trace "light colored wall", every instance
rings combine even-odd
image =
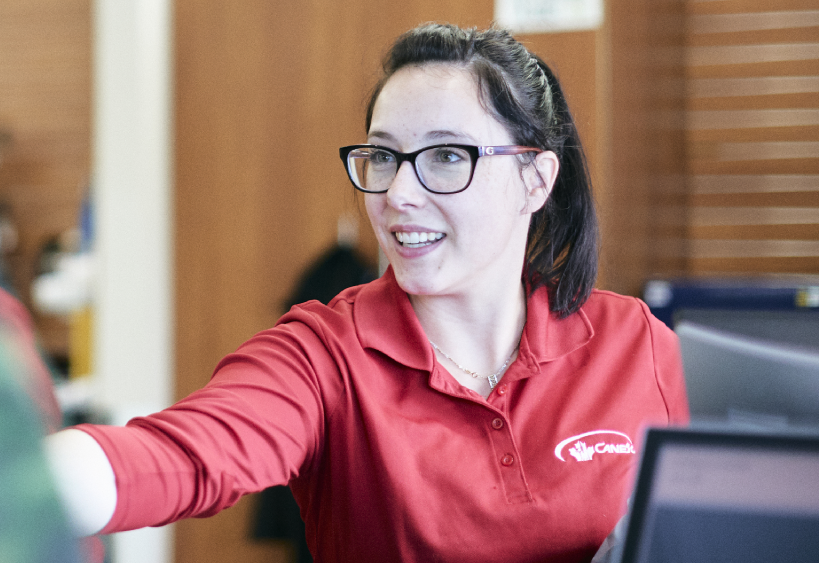
[[[173,384],[172,203],[172,8],[170,0],[131,0],[115,2],[100,0],[93,5],[93,100],[93,197],[96,227],[94,254],[97,266],[94,300],[94,404],[116,424],[123,424],[132,417],[148,414],[172,404]],[[113,563],[171,562],[171,527],[145,529],[112,535]]]

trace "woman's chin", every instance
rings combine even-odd
[[[410,295],[431,295],[435,294],[439,291],[430,276],[426,275],[411,274],[394,269],[396,280],[399,286],[405,292]]]

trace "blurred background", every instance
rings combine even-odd
[[[379,253],[360,201],[353,193],[337,155],[337,147],[362,141],[366,96],[377,78],[381,55],[398,34],[424,21],[444,21],[485,28],[496,16],[492,0],[306,1],[245,0],[241,3],[205,1],[3,0],[0,13],[0,282],[30,307],[43,348],[56,370],[76,385],[60,388],[66,412],[90,410],[114,423],[159,407],[205,384],[219,359],[281,316],[304,271],[340,241],[375,268]],[[656,280],[751,280],[812,288],[819,273],[819,0],[619,0],[602,3],[602,21],[575,30],[531,31],[518,36],[555,68],[565,87],[589,155],[603,230],[600,287],[639,297]],[[212,519],[179,523],[158,540],[157,552],[131,561],[291,561],[294,552],[285,542],[250,540],[254,508],[250,498]],[[801,307],[819,307],[819,293],[800,291]],[[134,544],[125,544],[112,556],[126,562]]]

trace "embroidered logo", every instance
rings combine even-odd
[[[569,453],[578,461],[588,461],[592,460],[594,453],[594,448],[587,446],[583,441],[578,441],[575,446],[569,449]]]
[[[571,445],[567,452],[579,462],[592,461],[595,454],[635,454],[633,442],[629,436],[621,432],[610,430],[596,430],[573,436],[560,442],[555,449],[555,456],[562,461],[566,461],[563,454],[566,447]],[[588,440],[591,446],[582,439],[599,436],[599,441]]]

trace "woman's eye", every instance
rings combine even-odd
[[[451,149],[446,148],[442,148],[435,151],[435,162],[446,164],[454,164],[460,162],[464,160],[464,156],[458,151]]]
[[[374,151],[370,156],[370,161],[374,164],[385,164],[394,162],[394,157],[391,153],[384,151]]]

